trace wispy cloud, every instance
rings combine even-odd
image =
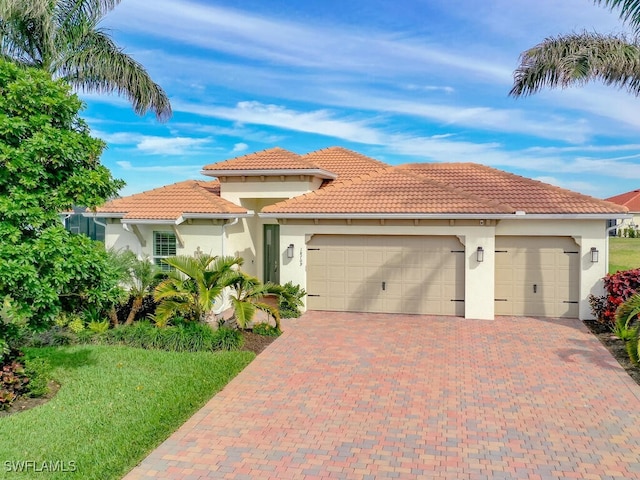
[[[201,170],[202,166],[201,164],[193,165],[157,165],[147,166],[135,165],[128,161],[117,161],[116,164],[122,169],[128,171],[146,173],[163,173],[182,174],[195,175]]]
[[[238,143],[234,144],[234,146],[231,152],[232,153],[238,153],[246,151],[249,147],[248,144],[241,142],[242,143]]]
[[[212,144],[213,140],[209,138],[196,138],[176,136],[170,137],[143,135],[137,133],[125,132],[117,132],[111,133],[97,130],[96,135],[112,145],[118,145],[133,146],[137,152],[147,155],[159,155],[176,156],[199,152],[202,148]]]

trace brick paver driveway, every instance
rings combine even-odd
[[[312,312],[285,324],[286,332],[209,403],[126,477],[130,479],[153,478],[193,479],[206,478],[250,479],[254,478],[293,479],[349,478],[554,479],[561,478],[614,479],[640,478],[640,389],[579,321],[499,317],[495,322],[454,318]]]

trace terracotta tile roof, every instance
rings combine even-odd
[[[215,173],[216,171],[233,170],[292,170],[317,169],[317,166],[307,161],[297,154],[279,147],[257,152],[204,166],[203,171]]]
[[[380,168],[350,180],[331,184],[320,190],[263,208],[264,213],[300,214],[327,213],[376,213],[467,214],[512,214],[520,210],[530,214],[613,214],[626,213],[626,209],[610,203],[523,177],[473,163],[454,163],[444,164],[427,163]]]
[[[608,202],[531,179],[479,164],[471,163],[435,163],[433,164],[411,164],[398,167],[412,173],[465,191],[510,206],[515,210],[523,211],[529,214],[589,214],[612,213],[626,213],[625,209]]]
[[[348,213],[415,214],[438,214],[442,213],[457,214],[474,214],[511,213],[510,209],[492,201],[413,174],[394,167],[383,167],[353,179],[335,183],[313,192],[265,207],[262,211],[266,213],[327,213],[344,214]]]
[[[610,197],[605,200],[613,203],[624,206],[628,208],[630,212],[640,212],[640,190],[634,190],[629,192],[624,193],[611,197]]]
[[[328,148],[315,151],[302,156],[303,159],[321,168],[329,171],[338,175],[338,178],[334,181],[342,181],[359,176],[366,172],[383,167],[389,166],[382,162],[353,151],[340,147],[330,147]]]
[[[115,199],[98,208],[97,213],[107,217],[111,214],[125,214],[124,219],[145,219],[174,220],[185,214],[192,213],[217,215],[215,214],[238,214],[247,213],[246,209],[221,198],[220,193],[220,185],[218,181],[202,181],[188,180],[122,198]]]

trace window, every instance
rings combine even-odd
[[[159,266],[162,270],[167,271],[171,270],[171,267],[163,262],[162,259],[176,255],[176,237],[174,233],[170,232],[154,232],[154,256],[153,254],[154,263]]]

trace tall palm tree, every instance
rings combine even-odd
[[[640,32],[640,2],[636,0],[594,0],[594,3],[603,5],[612,9],[619,9],[621,20],[634,29],[634,37],[630,39],[624,35],[606,35],[588,32],[576,33],[548,38],[541,43],[521,54],[520,63],[514,73],[514,83],[509,95],[517,97],[533,94],[544,88],[563,88],[576,85],[580,86],[594,80],[599,80],[608,85],[614,85],[626,89],[635,96],[640,96],[640,46],[637,36]]]
[[[0,56],[23,65],[43,69],[51,73],[54,77],[61,78],[79,90],[103,93],[116,93],[127,98],[131,102],[136,113],[142,115],[151,109],[159,120],[167,120],[172,113],[168,97],[161,87],[154,82],[141,64],[137,62],[116,45],[105,30],[99,28],[99,23],[104,16],[119,4],[121,0],[0,0]]]

